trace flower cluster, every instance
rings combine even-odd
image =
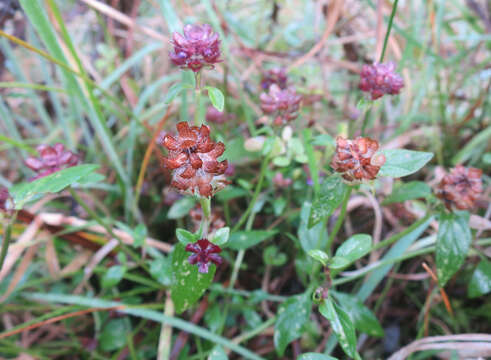
[[[389,94],[391,95],[398,94],[404,85],[402,77],[394,72],[395,68],[395,64],[392,61],[387,63],[375,63],[372,65],[364,65],[362,69],[360,77],[359,89],[370,93],[372,100],[378,99],[385,94]]]
[[[11,210],[12,206],[12,200],[9,192],[7,188],[3,187],[0,187],[0,211],[5,212],[7,212]]]
[[[272,180],[275,185],[280,188],[286,188],[290,186],[292,184],[293,180],[289,178],[285,178],[281,172],[277,172],[274,176]]]
[[[212,66],[220,61],[220,41],[217,33],[213,32],[212,28],[209,24],[199,25],[191,25],[189,24],[184,26],[183,35],[176,32],[173,35],[172,45],[175,47],[170,53],[170,58],[175,65],[185,68],[188,68],[195,72],[199,72],[203,67],[207,66],[214,67]]]
[[[464,210],[470,209],[473,207],[476,200],[483,190],[482,182],[481,178],[483,170],[469,167],[468,168],[458,164],[455,168],[451,169],[449,173],[445,175],[438,186],[436,193],[439,198],[442,199],[445,205],[449,210],[453,208]]]
[[[222,189],[227,183],[224,174],[228,166],[227,160],[219,162],[217,158],[222,155],[225,150],[225,145],[221,142],[216,143],[211,140],[209,136],[210,130],[208,126],[204,125],[200,127],[192,126],[191,128],[187,122],[181,122],[177,124],[178,137],[174,137],[170,135],[166,135],[163,139],[161,144],[169,151],[168,156],[163,158],[163,165],[172,171],[172,186],[186,193],[210,197],[218,191]]]
[[[288,77],[285,68],[275,68],[266,71],[262,74],[261,85],[262,89],[268,90],[272,84],[276,84],[280,89],[286,89],[287,87]]]
[[[226,123],[227,121],[235,119],[235,115],[233,114],[228,114],[224,112],[222,112],[218,110],[213,106],[209,106],[207,109],[206,113],[205,118],[208,123],[213,123],[221,125],[222,124]]]
[[[193,265],[198,264],[198,271],[201,273],[208,273],[209,269],[209,263],[211,262],[218,266],[222,263],[222,258],[218,255],[216,255],[222,251],[220,247],[210,242],[208,239],[204,238],[199,240],[195,243],[191,243],[186,245],[185,250],[194,253],[188,259],[189,263]]]
[[[354,140],[349,140],[339,136],[336,140],[336,151],[331,163],[331,167],[337,172],[342,173],[343,179],[350,181],[374,180],[381,167],[385,162],[385,156],[381,154],[375,154],[379,147],[378,141],[368,138],[359,137]]]
[[[274,118],[274,125],[282,125],[297,118],[299,111],[302,98],[293,88],[282,89],[276,84],[274,84],[269,87],[269,92],[260,94],[261,107],[262,111],[267,114],[272,114]]]
[[[46,176],[63,169],[77,165],[79,161],[79,156],[68,150],[67,151],[62,143],[58,143],[53,146],[45,145],[40,145],[35,149],[39,152],[39,157],[28,157],[24,162],[26,166],[37,173],[37,176],[30,180],[35,180]]]

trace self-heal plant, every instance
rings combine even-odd
[[[184,25],[183,34],[176,32],[173,33],[172,42],[174,48],[169,54],[172,61],[175,65],[192,70],[194,73],[198,72],[204,67],[213,67],[216,63],[221,62],[220,55],[220,41],[217,33],[215,33],[210,25],[206,24],[201,25],[193,24]]]
[[[31,180],[35,180],[46,176],[65,168],[71,167],[77,165],[79,162],[79,156],[70,151],[65,149],[64,145],[60,143],[56,143],[54,146],[44,145],[40,145],[35,149],[39,152],[39,157],[28,157],[25,161],[25,165],[38,174]]]
[[[267,114],[272,115],[274,119],[273,124],[278,126],[283,125],[297,118],[298,117],[302,99],[302,97],[296,93],[295,89],[292,87],[286,89],[282,89],[275,83],[270,86],[268,93],[263,93],[260,95],[261,107],[262,111]]]
[[[184,193],[206,197],[210,197],[223,188],[228,183],[224,175],[228,165],[227,160],[219,161],[216,159],[221,156],[225,150],[225,145],[221,142],[216,143],[210,139],[210,130],[208,126],[204,125],[200,127],[195,126],[191,126],[186,122],[181,122],[177,124],[178,137],[174,137],[170,135],[166,135],[162,141],[162,145],[169,151],[168,156],[163,158],[163,165],[172,171],[172,180],[171,185]]]
[[[404,85],[403,79],[399,74],[395,73],[395,65],[392,61],[387,63],[375,63],[371,65],[364,65],[361,72],[359,86],[360,90],[371,93],[371,100],[375,100],[386,94],[393,95],[398,94]]]
[[[350,182],[375,179],[381,167],[385,162],[385,155],[376,153],[379,147],[379,143],[375,140],[368,138],[359,137],[353,140],[346,139],[340,136],[336,140],[336,148],[334,156],[331,162],[331,166],[336,172],[341,173],[343,178]]]
[[[261,85],[262,90],[268,90],[272,84],[276,84],[280,89],[286,89],[288,81],[288,76],[284,68],[273,68],[275,69],[270,69],[266,71],[262,74]]]
[[[446,174],[445,175],[439,184],[436,191],[437,196],[443,201],[447,209],[469,210],[473,208],[476,200],[483,190],[482,182],[481,178],[483,170],[466,166],[458,165],[449,171],[451,172]]]
[[[187,244],[185,250],[193,253],[188,259],[189,263],[193,265],[198,265],[198,271],[201,273],[208,273],[210,261],[216,265],[220,265],[222,262],[222,258],[218,255],[222,250],[220,247],[212,243],[208,239],[204,238],[194,243]]]

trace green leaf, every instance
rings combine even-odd
[[[208,95],[210,100],[212,104],[218,111],[223,112],[224,108],[224,105],[225,101],[223,93],[217,88],[209,86],[207,86],[204,88],[208,91]]]
[[[171,256],[156,258],[150,262],[150,275],[161,284],[165,286],[170,286],[172,283],[172,267]]]
[[[329,259],[328,255],[323,251],[322,250],[314,249],[308,251],[308,255],[320,262],[325,266],[327,266]]]
[[[275,325],[274,338],[274,343],[278,354],[282,356],[288,344],[292,341],[300,337],[304,331],[303,327],[309,318],[312,304],[311,303],[310,296],[306,295],[302,295],[300,296],[292,297],[285,301],[280,307],[278,313],[278,318]]]
[[[335,257],[331,258],[328,265],[330,269],[340,269],[344,268],[350,264],[352,262],[348,259],[343,257],[337,256],[333,256]]]
[[[228,242],[228,248],[235,250],[244,250],[256,245],[262,242],[275,235],[278,231],[270,231],[255,230],[251,231],[240,231],[232,233]]]
[[[356,234],[351,237],[340,245],[336,251],[335,256],[340,257],[346,258],[350,263],[360,258],[365,255],[370,251],[372,244],[372,239],[370,235],[364,234]]]
[[[482,260],[478,265],[475,270],[471,278],[468,289],[468,295],[471,299],[491,292],[491,262],[486,260]]]
[[[330,216],[333,212],[341,203],[345,195],[348,190],[348,186],[342,181],[341,177],[337,175],[334,175],[324,180],[321,187],[319,197],[313,202],[310,214],[308,226],[310,228]]]
[[[461,212],[449,213],[441,212],[439,218],[439,226],[436,245],[436,263],[439,285],[443,287],[446,283],[455,273],[460,268],[464,261],[471,243],[471,232],[469,226],[469,212]]]
[[[139,224],[134,228],[132,228],[126,224],[122,222],[117,221],[116,223],[118,227],[127,233],[130,234],[134,241],[133,243],[133,247],[138,248],[142,246],[143,246],[145,239],[147,236],[147,230],[144,224]]]
[[[192,197],[183,197],[174,203],[169,210],[167,216],[170,219],[178,219],[183,217],[189,214],[189,211],[195,206],[196,200]]]
[[[21,209],[24,205],[27,202],[37,195],[48,193],[56,193],[75,183],[80,179],[85,177],[97,169],[100,165],[90,164],[85,164],[64,169],[52,174],[28,183],[22,183],[12,186],[9,190],[15,204],[16,209]]]
[[[117,319],[111,319],[104,327],[99,338],[101,350],[108,352],[120,349],[126,345],[127,339],[127,335],[131,330],[128,319],[122,318]]]
[[[185,251],[185,247],[180,243],[175,245],[172,255],[172,277],[171,296],[175,306],[176,313],[180,314],[199,300],[206,290],[211,284],[217,267],[213,264],[210,264],[209,271],[208,273],[204,274],[198,272],[198,266],[189,264],[188,259],[190,253]]]
[[[329,320],[332,328],[341,346],[346,354],[354,359],[356,352],[356,346],[357,340],[354,326],[348,314],[330,299],[329,297],[323,301],[319,307],[319,310],[322,315]]]
[[[216,245],[218,246],[222,246],[228,242],[230,233],[230,228],[228,227],[225,227],[218,229],[215,233],[213,237],[210,241]]]
[[[397,178],[407,176],[418,171],[430,161],[433,157],[433,153],[415,151],[403,149],[391,149],[379,151],[386,156],[386,161],[379,171],[379,176],[385,176]]]
[[[215,345],[208,357],[207,360],[228,360],[228,357],[225,352],[223,347],[219,345]]]
[[[325,224],[321,223],[316,224],[312,227],[308,227],[309,219],[309,214],[311,214],[311,203],[307,201],[303,203],[300,214],[300,224],[298,230],[298,237],[301,245],[304,251],[307,252],[310,250],[316,249],[325,248],[327,243],[327,232]]]
[[[384,337],[384,331],[378,320],[371,310],[367,307],[356,297],[348,294],[332,291],[330,292],[350,317],[356,329],[371,336],[378,337]]]
[[[169,89],[164,99],[164,103],[167,104],[171,103],[183,90],[187,89],[191,89],[193,87],[189,84],[188,84],[180,82],[180,83],[173,84]]]
[[[275,266],[279,266],[283,265],[286,261],[287,259],[286,254],[283,253],[278,251],[278,248],[274,245],[270,245],[264,250],[263,255],[263,260],[265,264]]]
[[[407,200],[411,200],[421,198],[425,198],[431,194],[431,190],[430,186],[423,182],[419,181],[412,181],[410,182],[401,184],[401,185],[393,189],[392,193],[383,201],[383,205],[388,204],[402,202]]]
[[[332,357],[328,355],[318,353],[308,352],[310,353],[305,353],[300,355],[296,360],[339,360],[336,358]]]
[[[195,243],[198,239],[198,235],[190,232],[184,229],[178,228],[176,231],[176,236],[178,240],[181,244],[186,245],[190,243]]]
[[[106,289],[112,287],[116,285],[122,280],[124,275],[126,272],[126,267],[121,265],[115,265],[108,269],[104,274],[102,278],[101,283],[102,287]]]

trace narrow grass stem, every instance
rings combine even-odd
[[[398,2],[398,0],[395,0],[389,20],[387,29],[384,41],[382,52],[380,57],[379,62],[382,63],[385,55],[391,30],[393,24],[393,20],[395,16],[397,8]]]
[[[18,211],[15,211],[7,225],[7,226],[4,232],[2,244],[0,252],[0,271],[2,270],[3,266],[7,253],[10,242],[12,229],[13,225],[15,222],[17,217]]]
[[[200,198],[200,202],[203,213],[203,216],[201,220],[201,224],[200,228],[202,229],[202,236],[203,238],[207,237],[210,225],[211,217],[211,199],[209,198]]]

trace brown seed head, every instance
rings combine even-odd
[[[476,200],[483,191],[481,176],[482,176],[482,170],[470,167],[465,167],[461,165],[457,165],[455,168],[451,169],[449,173],[445,175],[438,186],[436,193],[438,197],[444,201],[445,206],[449,209],[455,208],[461,210],[465,210],[473,208]]]

